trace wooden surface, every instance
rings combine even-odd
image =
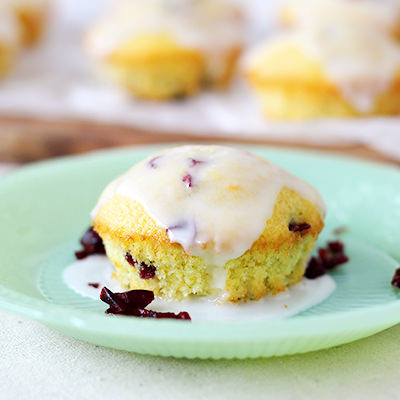
[[[43,121],[25,118],[10,118],[0,117],[0,161],[7,162],[28,162],[62,155],[82,153],[93,150],[120,146],[149,144],[173,142],[201,142],[210,141],[219,143],[226,140],[214,136],[210,133],[201,136],[193,136],[182,133],[171,134],[143,131],[121,126],[95,124],[81,121]],[[287,142],[254,140],[243,137],[243,140],[233,139],[228,141],[235,142],[247,142],[319,150],[348,155],[376,161],[389,162],[400,166],[400,162],[366,147],[362,145],[330,146],[317,146],[307,145],[296,142]]]

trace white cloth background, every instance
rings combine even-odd
[[[227,93],[206,92],[186,101],[169,103],[154,103],[131,99],[123,91],[96,78],[82,50],[82,35],[85,27],[107,0],[54,0],[54,15],[45,41],[40,47],[24,54],[13,73],[0,84],[0,114],[30,116],[52,119],[63,118],[73,118],[105,123],[116,123],[152,130],[186,132],[194,135],[207,133],[228,137],[253,137],[286,140],[298,140],[311,143],[328,144],[363,143],[400,159],[400,117],[345,120],[323,120],[300,123],[272,123],[262,117],[257,103],[240,78]],[[236,0],[245,4],[251,23],[248,41],[254,41],[273,29],[279,0]]]

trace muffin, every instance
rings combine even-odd
[[[113,80],[137,97],[158,100],[186,97],[195,93],[205,86],[224,88],[229,84],[238,58],[241,52],[243,33],[243,20],[238,8],[227,2],[215,0],[144,0],[139,1],[120,1],[104,19],[90,29],[86,37],[85,46],[89,55],[95,60],[101,74]]]
[[[400,47],[393,39],[386,35],[366,29],[355,28],[345,25],[336,24],[282,33],[254,48],[247,56],[244,62],[245,75],[259,98],[265,115],[273,119],[287,119],[292,120],[323,117],[353,117],[377,115],[392,115],[400,113]]]
[[[13,15],[7,7],[0,3],[0,78],[4,77],[7,73],[12,67],[15,61],[16,54],[18,50],[19,32],[17,24]]]
[[[44,29],[49,7],[49,0],[3,0],[8,7],[12,10],[18,23],[20,32],[20,39],[23,46],[30,47],[36,44],[42,36]]]
[[[92,213],[94,228],[103,240],[107,255],[115,266],[115,276],[125,289],[149,289],[162,298],[181,300],[195,296],[205,296],[222,301],[258,300],[266,295],[274,295],[299,282],[304,274],[306,262],[323,227],[324,203],[317,191],[309,184],[262,158],[241,149],[218,146],[183,146],[162,151],[142,161],[107,186]]]
[[[363,26],[373,31],[379,31],[391,35],[398,40],[400,40],[400,2],[397,0],[385,0],[381,1],[371,0],[360,0],[356,1],[348,0],[287,0],[283,2],[280,17],[281,21],[284,26],[308,26],[317,24],[322,25],[337,23],[345,23],[353,26]]]

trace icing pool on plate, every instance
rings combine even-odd
[[[261,300],[238,304],[229,303],[225,304],[219,304],[215,301],[205,298],[184,300],[180,302],[176,301],[168,301],[157,297],[147,308],[157,311],[166,311],[173,312],[188,311],[193,321],[204,321],[265,320],[290,317],[320,303],[330,296],[335,289],[336,285],[333,279],[328,274],[313,280],[304,279],[296,285],[291,287],[286,291],[275,296],[267,296]],[[68,287],[84,297],[98,299],[103,285],[115,292],[121,292],[125,291],[111,275],[113,266],[106,256],[93,255],[85,259],[77,261],[66,267],[63,273],[63,280]],[[90,284],[98,284],[97,288],[89,285]]]

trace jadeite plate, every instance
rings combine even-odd
[[[105,184],[132,165],[161,147],[152,146],[103,152],[40,163],[23,168],[0,181],[0,307],[37,320],[55,329],[77,338],[100,345],[147,354],[195,358],[241,358],[293,354],[331,347],[366,337],[400,322],[400,295],[397,289],[391,287],[390,281],[400,256],[400,171],[392,167],[313,153],[252,146],[246,147],[311,182],[321,191],[327,203],[328,213],[325,231],[327,236],[337,227],[346,225],[347,231],[341,238],[347,245],[350,262],[337,269],[332,275],[337,285],[336,291],[324,302],[291,318],[270,321],[198,322],[142,319],[131,317],[105,315],[103,303],[81,297],[67,288],[60,279],[63,268],[74,260],[73,252],[78,246],[78,240],[90,222],[88,214]],[[319,244],[324,245],[326,238],[321,237]]]

